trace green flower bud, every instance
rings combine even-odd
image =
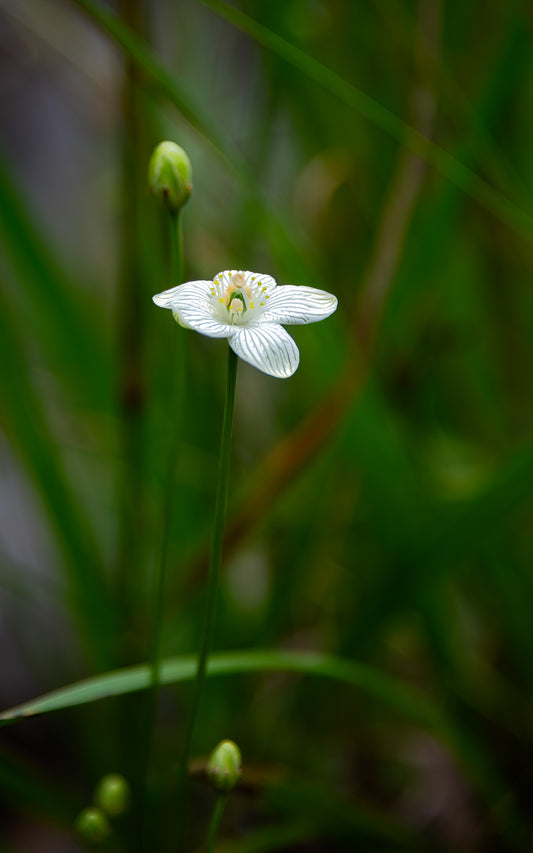
[[[192,170],[190,161],[184,150],[174,142],[164,141],[156,147],[150,160],[148,177],[150,188],[155,195],[167,208],[170,213],[176,214],[187,201],[192,191]]]
[[[220,793],[228,793],[236,786],[242,774],[240,750],[234,742],[230,740],[225,740],[220,742],[211,755],[207,767],[207,773],[209,780],[216,791]]]
[[[118,774],[110,774],[103,777],[99,783],[95,792],[95,802],[103,811],[112,816],[117,816],[127,811],[130,801],[130,788],[128,783],[124,777]]]
[[[102,842],[107,838],[111,831],[110,825],[104,813],[98,808],[90,807],[84,809],[77,818],[76,823],[76,827],[81,837],[87,842],[91,844],[97,844]]]

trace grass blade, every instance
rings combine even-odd
[[[92,649],[95,660],[102,666],[110,659],[111,614],[101,566],[96,556],[99,552],[88,524],[68,484],[66,475],[44,412],[33,384],[23,344],[16,332],[17,327],[7,306],[0,299],[0,388],[2,392],[2,403],[0,409],[0,423],[15,448],[36,485],[64,556],[72,593],[73,606],[78,616],[87,647]]]
[[[307,53],[234,7],[220,0],[200,0],[203,4],[300,71],[340,101],[351,110],[357,113],[424,160],[443,176],[489,211],[501,222],[529,241],[533,241],[533,217],[489,184],[463,163],[391,112],[378,102]]]
[[[351,661],[313,652],[257,650],[214,655],[210,658],[207,675],[217,676],[276,671],[281,671],[325,677],[356,687],[379,699],[420,725],[437,730],[442,724],[440,714],[430,701],[416,690],[405,685],[369,666]],[[15,720],[72,707],[101,699],[146,689],[150,683],[150,668],[144,664],[108,673],[81,681],[0,713],[0,724],[4,725]],[[161,683],[166,684],[193,680],[196,672],[196,658],[191,655],[164,660],[161,670]]]
[[[97,323],[91,321],[94,313],[90,302],[76,284],[71,281],[59,265],[39,233],[23,201],[21,192],[12,179],[9,168],[0,151],[0,197],[1,249],[15,276],[24,304],[24,322],[41,335],[44,351],[54,366],[58,366],[58,375],[67,378],[73,388],[82,388],[85,400],[89,397],[95,404],[102,405],[109,401],[111,373],[108,355],[105,350],[103,338],[98,331]],[[72,358],[74,341],[76,357]]]
[[[365,118],[425,161],[504,224],[529,241],[533,241],[533,217],[511,201],[447,151],[427,139],[419,132],[353,85],[300,49],[238,10],[218,0],[201,0],[205,5],[301,71],[349,108]],[[256,182],[246,165],[237,159],[234,150],[231,155],[225,144],[207,120],[201,117],[198,108],[175,82],[171,74],[163,68],[146,46],[113,15],[91,0],[74,0],[129,56],[143,70],[154,89],[176,106],[187,120],[212,146],[228,168],[239,177],[248,188],[255,186]]]

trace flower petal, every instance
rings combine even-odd
[[[154,296],[153,301],[159,306],[171,309],[176,320],[183,327],[193,329],[208,336],[219,338],[226,337],[232,333],[232,326],[221,323],[214,318],[210,300],[212,293],[213,284],[209,281],[199,280],[183,284]]]
[[[277,287],[269,296],[269,302],[257,320],[258,324],[271,323],[296,324],[306,324],[316,322],[324,319],[331,315],[337,308],[337,297],[325,291],[305,286],[297,286],[283,285]]]
[[[161,307],[173,309],[176,303],[181,303],[183,299],[196,299],[205,301],[208,299],[212,286],[212,282],[204,280],[198,280],[185,283],[164,291],[153,296],[152,298],[155,304]]]
[[[299,351],[293,339],[281,326],[274,324],[257,327],[238,327],[235,332],[229,339],[229,343],[233,350],[245,361],[267,374],[279,378],[289,378],[296,370],[299,363]]]
[[[207,336],[215,338],[221,338],[228,337],[233,334],[233,325],[222,323],[217,320],[210,314],[206,313],[202,316],[198,315],[190,316],[183,312],[173,312],[174,317],[179,324],[185,327],[196,331]]]

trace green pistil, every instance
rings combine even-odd
[[[247,309],[246,302],[243,294],[237,291],[232,291],[230,302],[228,306],[228,311],[230,311],[230,306],[233,301],[237,299],[242,302],[243,308],[243,314]]]

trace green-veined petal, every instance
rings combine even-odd
[[[210,300],[213,286],[212,281],[198,280],[183,284],[154,296],[153,301],[159,306],[171,309],[174,317],[178,323],[186,328],[193,329],[203,334],[216,338],[227,337],[231,332],[231,328],[213,317],[213,311]]]
[[[297,286],[283,285],[276,288],[270,295],[268,304],[258,318],[258,324],[271,323],[294,324],[306,324],[320,321],[330,316],[337,309],[337,297],[325,291],[305,286]]]
[[[249,327],[236,327],[235,333],[229,338],[229,344],[239,357],[268,375],[279,378],[287,378],[293,375],[299,365],[299,351],[293,339],[281,326],[274,324],[266,324],[261,326]]]

